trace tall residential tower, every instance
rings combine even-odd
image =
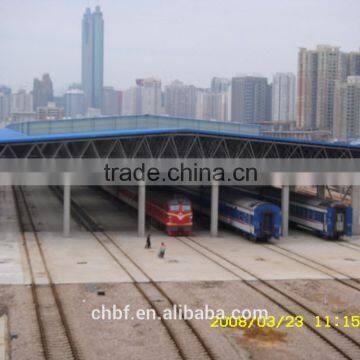
[[[268,92],[269,86],[266,78],[262,77],[248,76],[236,77],[232,78],[231,103],[231,121],[245,124],[249,124],[269,120],[267,117],[268,100]]]
[[[33,103],[34,110],[35,112],[38,107],[42,107],[47,106],[48,102],[52,102],[53,100],[53,86],[52,81],[48,73],[45,74],[44,73],[41,80],[40,80],[36,78],[33,83]]]
[[[354,76],[359,75],[360,67],[360,54],[356,52],[347,53],[341,52],[339,47],[335,47],[327,45],[320,45],[314,50],[309,50],[305,48],[300,48],[298,56],[297,102],[297,127],[305,130],[316,129],[333,131],[334,125],[334,107],[335,85],[338,82],[344,82],[350,75]]]
[[[91,12],[90,8],[87,8],[83,17],[82,24],[82,86],[85,96],[85,104],[86,108],[94,108],[101,109],[102,105],[103,87],[103,69],[104,51],[103,47],[104,39],[104,25],[103,16],[99,6],[97,6],[94,12]]]
[[[344,141],[357,140],[360,138],[360,76],[348,76],[347,81],[343,82],[337,81],[335,88],[334,113],[334,124],[333,135],[336,139]]]
[[[180,80],[176,80],[172,82],[172,83],[165,87],[164,99],[165,103],[165,115],[196,118],[197,109],[197,104],[198,90],[195,86],[191,85],[184,85]]]
[[[295,122],[295,75],[291,73],[277,73],[273,76],[272,91],[272,121],[288,121]]]

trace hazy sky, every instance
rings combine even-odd
[[[134,84],[134,78],[154,76],[161,78],[165,84],[177,78],[185,82],[207,87],[212,76],[230,77],[237,74],[254,73],[270,76],[277,71],[296,71],[297,47],[313,47],[321,42],[339,46],[345,51],[358,50],[360,45],[360,0],[354,0],[97,0],[0,0],[0,84],[10,85],[16,90],[20,87],[31,88],[33,78],[49,71],[58,92],[66,88],[69,83],[81,81],[81,19],[86,6],[100,5],[104,14],[105,26],[105,85],[111,85],[121,89]]]

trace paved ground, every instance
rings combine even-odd
[[[155,281],[215,281],[236,280],[234,276],[177,239],[168,237],[158,230],[151,229],[153,246],[152,250],[144,250],[145,239],[136,237],[136,214],[126,207],[120,209],[105,199],[98,193],[93,193],[86,189],[73,189],[73,197],[95,218],[105,227],[122,248],[133,257]],[[63,238],[61,231],[61,205],[48,189],[36,187],[26,193],[32,205],[32,213],[40,229],[39,234],[54,280],[59,283],[116,282],[127,282],[131,279],[112,259],[92,235],[72,223],[72,232],[70,238]],[[207,234],[207,230],[202,228],[195,231],[194,238],[200,243],[221,254],[260,278],[269,280],[304,279],[329,279],[324,273],[300,263],[261,245],[254,243],[229,230],[221,230],[219,238],[210,238]],[[22,238],[18,231],[15,208],[10,190],[1,189],[0,194],[0,225],[2,232],[0,243],[0,284],[20,284],[29,282],[28,272],[21,244]],[[360,249],[343,247],[334,242],[324,240],[303,232],[292,231],[290,236],[273,243],[331,267],[351,277],[360,277]],[[167,245],[166,259],[162,260],[157,257],[157,251],[162,241]],[[246,279],[252,279],[248,274],[240,274]]]
[[[116,358],[120,350],[126,359],[168,359],[176,357],[173,345],[166,336],[163,326],[157,321],[136,321],[132,322],[116,321],[94,322],[90,316],[91,310],[104,304],[123,306],[128,303],[137,308],[147,307],[132,283],[129,276],[93,236],[73,222],[71,236],[64,239],[61,233],[62,206],[48,188],[34,187],[25,191],[46,257],[50,273],[57,284],[79,346],[86,359]],[[179,303],[198,309],[206,304],[214,308],[223,308],[228,311],[237,308],[265,308],[278,317],[284,314],[283,310],[255,292],[237,277],[197,251],[198,247],[185,238],[179,239],[167,237],[161,230],[151,227],[153,249],[144,250],[145,240],[136,236],[137,213],[127,207],[111,202],[98,193],[85,188],[73,188],[72,197],[106,229],[114,240],[143,270],[151,279],[157,282]],[[303,261],[297,261],[277,252],[267,244],[256,244],[227,229],[221,229],[219,238],[208,237],[208,230],[199,225],[195,229],[194,237],[195,241],[245,269],[245,272],[234,267],[234,271],[243,279],[254,280],[253,276],[270,281],[287,293],[299,299],[321,315],[359,314],[358,291],[335,282],[326,274]],[[15,206],[10,188],[0,188],[0,307],[8,310],[11,333],[19,336],[11,342],[13,359],[23,359],[25,354],[32,354],[32,358],[42,358],[38,335],[35,328],[35,317],[29,286],[29,272],[18,226]],[[211,329],[208,322],[195,322],[195,326],[220,358],[292,359],[336,359],[337,355],[329,351],[328,347],[307,329],[281,329],[266,335],[247,333],[238,329]],[[360,278],[360,247],[349,248],[338,243],[321,239],[302,231],[292,230],[289,236],[273,243],[329,267],[350,277]],[[162,241],[168,246],[165,259],[159,259],[156,254]],[[29,250],[36,253],[36,244],[29,231]],[[350,336],[359,337],[354,329],[345,329]],[[106,294],[103,298],[97,295],[96,289],[104,290]],[[136,275],[138,281],[149,281],[144,275]],[[39,274],[43,271],[40,264],[33,263]],[[360,239],[349,239],[355,244],[360,245]]]
[[[8,345],[9,340],[8,335],[8,323],[7,316],[5,315],[0,315],[0,360],[9,360],[9,353],[8,349],[9,343]]]
[[[281,246],[301,254],[307,257],[322,263],[352,277],[359,278],[360,276],[360,247],[357,249],[351,249],[341,246],[341,242],[328,241],[321,239],[317,239],[313,236],[303,232],[294,231],[291,237],[281,240]],[[352,239],[353,244],[360,244],[359,239]]]
[[[0,188],[0,284],[20,284],[25,282],[24,271],[24,265],[21,246],[22,240],[21,236],[18,230],[18,223],[12,193],[8,187],[6,188]]]

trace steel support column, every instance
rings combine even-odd
[[[325,193],[326,189],[324,185],[318,185],[317,188],[317,195],[320,199],[324,199],[326,198],[326,194]]]
[[[289,222],[289,203],[290,189],[289,185],[284,185],[282,186],[281,195],[281,200],[282,220],[282,236],[288,236]]]
[[[218,218],[219,198],[219,186],[218,182],[214,182],[211,186],[211,236],[213,237],[217,237],[218,235]]]
[[[359,217],[360,215],[360,186],[352,186],[352,191],[351,195],[352,203],[352,210],[353,214],[352,219],[352,233],[355,237],[356,236],[360,235]]]
[[[143,181],[139,183],[138,188],[138,236],[140,237],[144,237],[145,235],[145,219],[146,215],[145,211],[146,201],[146,191],[145,182]]]
[[[63,190],[63,236],[68,237],[70,233],[70,215],[71,209],[71,185],[64,185]]]

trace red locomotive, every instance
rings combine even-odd
[[[182,196],[172,196],[169,200],[169,195],[153,189],[147,191],[146,198],[146,214],[158,223],[165,227],[166,233],[170,236],[174,236],[181,235],[188,236],[192,234],[193,216],[191,202]],[[126,187],[122,186],[116,187],[112,187],[106,187],[106,190],[132,207],[137,208],[138,198],[137,187]]]

